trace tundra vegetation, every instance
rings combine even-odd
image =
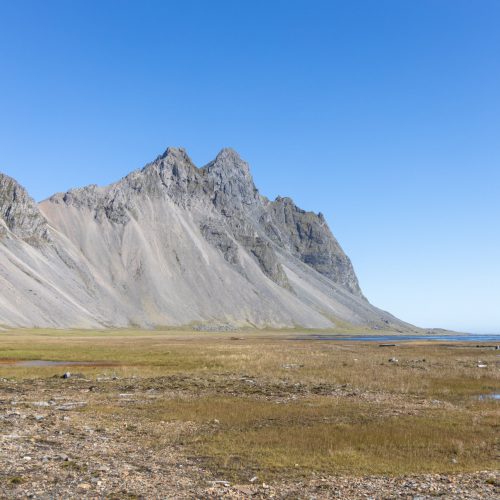
[[[149,488],[161,479],[161,466],[184,465],[175,477],[191,478],[195,488],[220,480],[214,487],[229,492],[234,484],[262,490],[262,485],[306,484],[322,479],[327,494],[329,477],[399,477],[432,474],[450,476],[488,471],[481,484],[493,494],[498,485],[494,470],[498,469],[499,402],[479,396],[499,392],[498,352],[493,346],[435,342],[395,342],[395,346],[382,347],[373,342],[298,340],[296,331],[210,333],[181,331],[76,331],[20,330],[0,334],[0,431],[5,446],[0,456],[0,490],[10,496],[42,481],[44,491],[63,492],[45,483],[66,484],[104,494],[150,495],[131,479],[122,491],[109,472],[126,464],[151,475]],[[83,363],[51,366],[24,366],[21,360],[45,360]],[[106,445],[105,453],[94,442],[97,437]],[[180,478],[176,484],[188,491]],[[45,466],[37,463],[42,454]]]

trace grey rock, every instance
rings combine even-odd
[[[262,219],[262,223],[268,237],[275,241],[278,245],[283,246],[292,254],[319,272],[356,295],[362,296],[359,284],[350,260],[341,248],[328,227],[323,215],[305,211],[297,207],[290,198],[277,197],[268,207]]]
[[[32,245],[39,245],[49,240],[48,226],[46,221],[35,202],[28,194],[26,190],[10,177],[4,174],[0,173],[0,238],[7,236],[9,233],[14,235]]]
[[[278,260],[278,258],[271,245],[271,243],[258,236],[254,237],[244,237],[240,236],[239,240],[244,246],[256,259],[263,273],[280,286],[292,290],[282,266]]]
[[[202,234],[206,240],[220,251],[224,257],[225,260],[240,270],[240,261],[238,253],[238,246],[235,240],[231,237],[227,231],[223,229],[214,221],[203,221],[200,227]]]
[[[57,194],[37,205],[17,183],[6,176],[0,176],[0,279],[7,289],[0,299],[0,324],[27,327],[148,327],[184,325],[211,331],[228,331],[247,326],[332,328],[338,321],[380,329],[394,328],[400,330],[413,328],[371,305],[363,296],[350,261],[331,232],[323,216],[299,209],[290,198],[266,199],[255,187],[248,164],[232,149],[223,149],[212,162],[201,168],[196,167],[183,148],[170,148],[143,168],[106,187],[92,185]]]

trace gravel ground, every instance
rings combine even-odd
[[[131,401],[137,404],[137,393],[144,397],[144,382],[140,379],[116,380],[89,380],[74,378],[70,381],[55,379],[28,381],[0,380],[0,494],[2,498],[246,498],[403,498],[407,499],[446,498],[492,499],[500,497],[500,478],[498,473],[485,471],[451,475],[428,475],[397,477],[346,477],[314,475],[302,480],[292,479],[266,484],[255,478],[249,478],[246,484],[229,484],[224,478],[216,477],[195,457],[188,457],[177,444],[156,448],[142,445],[135,435],[125,432],[118,415],[113,427],[106,427],[95,413],[84,411],[87,406],[108,397],[118,399],[124,407]],[[189,432],[189,423],[167,423],[164,433]],[[167,385],[165,378],[147,382],[159,387]],[[182,380],[177,380],[177,390],[183,390]],[[230,391],[236,382],[228,381]],[[170,380],[169,387],[175,386],[174,380]]]

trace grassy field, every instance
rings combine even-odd
[[[139,332],[134,331],[94,332],[15,331],[0,333],[0,378],[15,381],[21,390],[35,384],[41,394],[61,386],[60,374],[67,370],[63,367],[22,367],[12,364],[13,360],[95,361],[99,366],[72,366],[66,369],[82,374],[60,390],[84,391],[88,404],[76,413],[76,420],[122,435],[153,453],[172,447],[226,478],[241,479],[253,474],[266,479],[307,476],[311,474],[402,474],[491,470],[498,466],[499,402],[479,399],[479,395],[499,392],[498,352],[490,347],[426,342],[401,343],[395,347],[379,347],[377,343],[293,340],[294,332],[244,332],[219,334],[171,331]]]

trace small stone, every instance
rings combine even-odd
[[[257,478],[259,477],[256,476],[252,477],[249,481],[250,483],[254,483],[259,479]]]
[[[213,483],[211,484],[216,485],[220,485],[225,487],[229,487],[230,485],[231,484],[227,481],[223,480],[216,480],[211,482]]]
[[[244,495],[248,496],[252,496],[254,492],[252,487],[251,486],[239,485],[235,485],[234,488],[235,489]]]

